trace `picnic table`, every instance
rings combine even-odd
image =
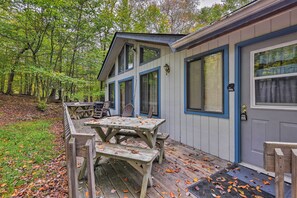
[[[141,148],[133,146],[129,146],[117,144],[111,144],[103,143],[103,145],[96,145],[96,152],[98,156],[104,156],[127,161],[130,165],[136,169],[139,173],[143,175],[142,183],[141,188],[140,198],[144,198],[146,196],[147,186],[152,186],[153,182],[151,174],[152,167],[152,163],[159,153],[155,148],[158,132],[158,128],[161,124],[165,122],[165,119],[143,118],[139,117],[137,118],[125,117],[121,117],[116,116],[112,117],[106,117],[101,119],[89,121],[84,123],[86,126],[90,126],[95,129],[98,134],[103,142],[109,142],[110,139],[114,137],[122,130],[131,130],[137,133],[137,135],[151,148],[149,149]],[[95,164],[97,164],[99,158],[97,158]],[[103,128],[107,128],[107,130],[103,130]]]
[[[87,122],[83,123],[87,126],[90,126],[95,129],[99,136],[102,140],[103,142],[107,142],[112,138],[116,136],[119,131],[123,129],[128,130],[132,130],[136,132],[141,139],[142,140],[151,148],[155,147],[158,131],[158,127],[165,122],[165,119],[145,118],[140,117],[136,118],[126,117],[120,117],[116,116],[114,117],[107,117],[102,119],[94,120]],[[107,130],[103,130],[103,128],[107,128]]]
[[[69,115],[70,113],[71,118],[76,119],[80,119],[80,117],[90,117],[93,113],[94,103],[92,102],[68,102],[66,104],[69,110]]]

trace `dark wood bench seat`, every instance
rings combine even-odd
[[[129,138],[139,138],[139,136],[135,131],[131,130],[121,129],[116,135],[117,143],[121,143],[123,141],[128,139]],[[165,154],[164,147],[165,140],[167,140],[169,136],[169,134],[167,133],[162,133],[158,132],[157,137],[157,144],[159,145],[160,149],[159,164],[163,164],[162,163],[163,158],[165,158]],[[122,138],[120,137],[123,136]]]
[[[158,150],[152,149],[147,149],[136,147],[122,145],[116,144],[103,143],[102,145],[96,145],[96,154],[98,157],[103,156],[107,157],[126,161],[138,171],[143,175],[141,191],[140,198],[144,198],[146,196],[147,186],[151,186],[153,185],[151,176],[152,164],[153,161],[159,154]]]

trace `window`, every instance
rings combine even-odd
[[[130,79],[128,80],[127,80],[119,82],[120,92],[119,90],[120,96],[120,114],[122,114],[125,106],[130,103],[133,104],[133,81],[134,80]]]
[[[119,70],[118,72],[119,74],[125,72],[127,70],[133,69],[134,65],[134,50],[133,52],[134,46],[130,44],[126,44],[122,49],[118,57],[118,64]]]
[[[115,108],[115,83],[110,83],[108,86],[108,99],[110,102],[110,106],[111,108]]]
[[[142,74],[140,77],[140,113],[143,114],[147,114],[149,113],[149,109],[152,107],[154,117],[155,116],[159,116],[159,70],[158,70]]]
[[[114,77],[115,75],[115,66],[114,64],[108,76],[110,78]]]
[[[126,48],[126,70],[132,69],[134,66],[134,56],[133,45],[128,45],[127,43]]]
[[[267,107],[271,108],[278,107],[282,108],[296,106],[297,104],[297,41],[294,41],[255,51],[251,52],[252,60],[252,69],[251,80],[252,84],[251,88],[252,98],[252,107]]]
[[[140,64],[143,64],[151,61],[156,59],[160,57],[160,49],[147,47],[141,46],[140,49]]]
[[[227,87],[228,81],[228,68],[227,61],[228,47],[224,46],[206,53],[205,53],[186,59],[185,70],[185,113],[191,113],[209,116],[220,117],[228,117],[228,95],[227,90],[222,88]]]
[[[124,48],[123,48],[120,53],[118,59],[118,72],[119,74],[124,72],[125,68],[124,55]]]

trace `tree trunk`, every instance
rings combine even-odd
[[[12,69],[9,75],[8,82],[7,90],[6,94],[11,95],[13,94],[13,91],[12,86],[15,74],[15,73],[14,69]]]
[[[22,54],[30,48],[27,46],[23,48],[22,48],[17,55],[16,59],[15,60],[14,65],[12,67],[9,77],[8,82],[8,86],[6,94],[11,94],[9,95],[13,94],[13,89],[12,89],[15,73],[15,69],[18,64]]]

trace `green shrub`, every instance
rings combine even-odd
[[[47,107],[47,105],[45,101],[40,101],[37,106],[37,109],[40,111],[44,111],[42,112],[46,111]]]

